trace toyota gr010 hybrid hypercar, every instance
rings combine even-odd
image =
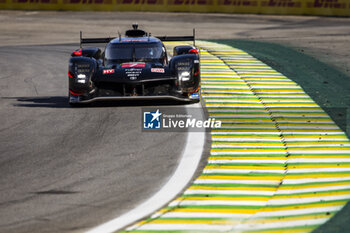
[[[133,99],[137,100],[152,99],[172,99],[193,102],[199,102],[200,68],[199,51],[195,46],[188,45],[176,46],[173,52],[173,56],[169,61],[165,46],[161,41],[186,41],[193,40],[193,45],[195,40],[194,32],[192,36],[178,37],[154,37],[142,30],[138,29],[137,25],[133,25],[133,29],[126,31],[125,36],[121,36],[114,38],[80,38],[81,48],[72,53],[69,63],[69,104],[74,105],[92,102],[98,100],[114,100]],[[82,48],[82,45],[88,43],[106,43],[105,51],[103,52],[98,48]]]

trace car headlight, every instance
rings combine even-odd
[[[179,76],[180,80],[183,81],[189,81],[191,76],[189,71],[184,71],[180,73]]]
[[[77,77],[77,82],[80,83],[86,83],[86,75],[84,74],[79,74]]]

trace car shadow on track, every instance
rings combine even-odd
[[[2,99],[16,100],[18,102],[13,102],[12,105],[16,107],[32,107],[51,108],[68,108],[70,107],[68,103],[67,102],[67,97],[61,96],[49,96],[51,97],[45,96],[47,97],[2,97]]]
[[[18,101],[12,104],[13,106],[18,107],[22,107],[45,108],[87,108],[110,107],[118,107],[148,106],[171,105],[182,105],[189,104],[183,102],[172,100],[129,100],[119,101],[121,100],[113,101],[100,101],[89,104],[86,104],[73,107],[68,104],[66,96],[48,96],[44,97],[2,97],[2,99],[10,99]]]

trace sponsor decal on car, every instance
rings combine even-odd
[[[125,73],[128,78],[130,78],[130,80],[135,80],[141,75],[142,71],[142,69],[136,68],[127,68],[129,69],[125,69]]]
[[[137,67],[145,67],[145,63],[124,63],[123,65],[122,63],[122,68],[126,68]]]
[[[138,39],[124,39],[126,38],[122,39],[122,42],[145,42],[149,40],[147,39],[142,38]]]
[[[151,68],[151,72],[160,73],[165,73],[165,72],[164,68]]]
[[[115,73],[115,70],[113,69],[104,69],[103,72],[103,74],[110,74]]]

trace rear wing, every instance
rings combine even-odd
[[[118,37],[99,38],[83,38],[82,33],[82,31],[80,31],[80,48],[82,48],[82,45],[85,44],[89,44],[104,43],[104,44],[108,43],[112,40],[116,38],[121,38],[121,37],[120,33]],[[165,36],[155,37],[162,41],[193,41],[193,45],[195,46],[195,29],[193,29],[193,35],[191,36]],[[150,37],[150,34],[149,35]]]

